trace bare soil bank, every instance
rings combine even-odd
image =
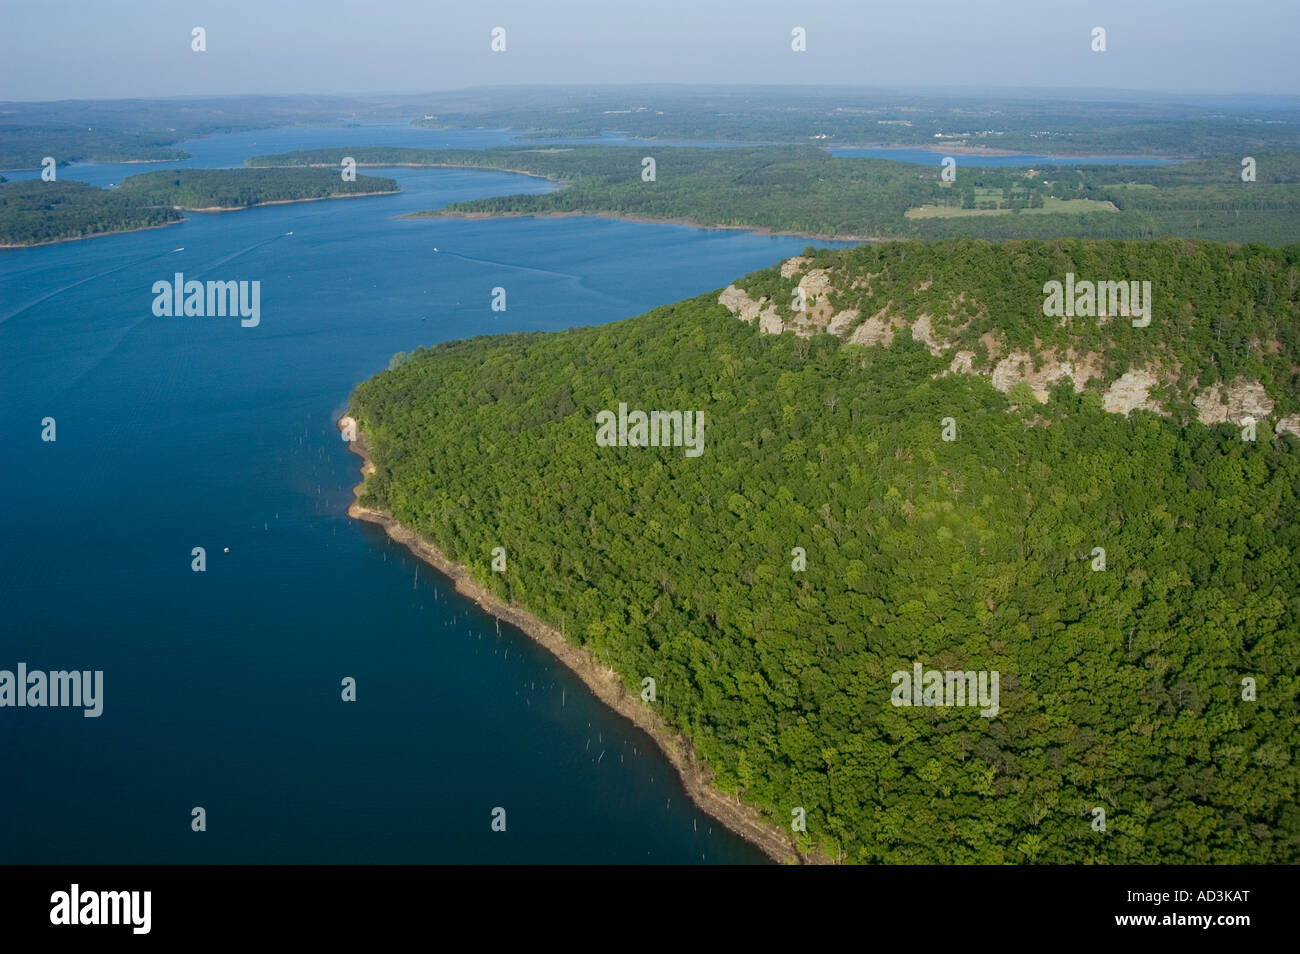
[[[500,601],[492,592],[474,581],[465,567],[450,560],[436,546],[394,520],[389,514],[361,506],[359,501],[363,483],[354,488],[354,500],[348,511],[348,516],[383,526],[389,536],[451,580],[457,591],[494,616],[514,626],[548,650],[581,679],[599,700],[646,732],[660,748],[677,771],[690,798],[703,811],[780,863],[830,863],[824,856],[800,854],[791,834],[764,821],[757,810],[711,787],[712,774],[705,763],[699,761],[689,741],[666,724],[658,714],[624,686],[617,673],[600,662],[589,650],[572,645],[561,633],[517,606]],[[348,447],[362,458],[362,479],[375,470],[360,430]],[[345,417],[339,421],[340,429],[349,418]]]

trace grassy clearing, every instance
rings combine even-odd
[[[1117,207],[1110,201],[1083,199],[1072,199],[1064,200],[1052,197],[1046,197],[1042,208],[1019,209],[1019,214],[1034,215],[1061,213],[1118,212]],[[925,205],[908,209],[904,215],[909,219],[954,218],[1008,215],[1016,211],[1011,209],[965,209],[953,206]]]

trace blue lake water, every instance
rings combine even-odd
[[[177,146],[192,154],[192,158],[174,161],[118,164],[78,163],[57,168],[57,176],[62,179],[73,179],[106,188],[130,176],[160,169],[193,168],[241,168],[248,157],[286,151],[327,147],[392,146],[435,149],[485,149],[500,146],[529,146],[594,144],[648,147],[665,146],[725,148],[761,144],[740,142],[641,140],[617,134],[586,138],[559,138],[525,139],[516,131],[502,129],[436,130],[417,128],[405,123],[374,123],[347,127],[293,127],[218,135],[181,143]],[[4,178],[11,180],[40,178],[40,169],[23,170],[3,170]],[[511,188],[511,193],[528,190]]]
[[[520,139],[514,144],[537,143],[619,145],[651,147],[656,146],[692,147],[701,148],[732,148],[769,145],[769,143],[755,141],[685,140],[645,139],[630,137],[625,134],[607,133],[597,137],[559,138],[542,138],[531,140]]]
[[[541,179],[482,171],[393,169],[403,194],[192,216],[177,226],[0,254],[0,428],[3,549],[0,553],[0,668],[104,670],[103,716],[92,720],[69,708],[0,708],[0,860],[7,862],[757,862],[762,856],[691,806],[673,770],[644,734],[596,702],[577,679],[529,640],[477,609],[377,529],[345,517],[359,468],[333,426],[353,387],[417,345],[484,333],[552,329],[611,321],[712,289],[806,247],[807,240],[596,219],[402,220],[397,214],[477,196],[546,190]],[[289,129],[213,137],[190,144],[196,166],[235,166],[252,153],[367,143],[482,147],[510,139],[503,131],[431,132],[398,126],[329,130]],[[155,318],[151,286],[177,272],[188,278],[261,281],[261,324],[245,329],[233,318]],[[104,184],[160,166],[73,166],[59,175]],[[489,310],[494,286],[508,289],[508,311]],[[191,549],[206,547],[207,572],[191,572]],[[207,832],[190,831],[194,806],[207,809]],[[358,701],[341,702],[340,682],[355,677]],[[489,829],[495,807],[507,809],[507,832]],[[39,439],[45,416],[56,420],[57,442]]]
[[[420,129],[404,123],[383,123],[344,127],[293,127],[270,130],[257,130],[213,136],[180,143],[178,147],[192,154],[192,158],[170,162],[113,164],[79,163],[58,168],[57,177],[84,181],[104,188],[129,176],[161,169],[190,168],[242,168],[245,159],[254,156],[295,150],[343,146],[396,146],[433,149],[442,148],[482,149],[517,143],[516,133],[506,130],[467,130],[445,131]],[[13,180],[39,177],[40,170],[5,171],[5,177]],[[511,192],[530,191],[511,188]]]

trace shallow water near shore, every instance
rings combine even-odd
[[[764,857],[690,804],[670,765],[645,735],[595,701],[579,680],[538,646],[477,608],[377,528],[346,517],[359,467],[334,428],[351,389],[403,350],[470,335],[570,327],[614,320],[712,289],[805,248],[806,240],[588,218],[473,220],[398,219],[401,214],[475,196],[545,191],[551,184],[530,177],[470,170],[379,169],[399,180],[403,194],[198,215],[172,227],[0,254],[0,444],[6,448],[0,586],[0,668],[103,670],[103,715],[93,719],[72,708],[0,708],[0,858],[13,863],[252,862],[760,862]],[[197,166],[239,165],[244,155],[357,142],[478,147],[509,140],[502,132],[432,133],[401,128],[367,138],[365,129],[262,131],[189,143]],[[154,318],[151,287],[179,272],[188,279],[261,281],[261,323],[244,329],[237,318]],[[75,167],[59,175],[105,184],[161,165]],[[191,808],[207,810],[207,832],[191,832]],[[206,547],[207,572],[191,572],[192,548]],[[489,309],[496,286],[507,288],[508,311]],[[340,682],[357,681],[357,702],[342,702]],[[45,417],[56,420],[57,442],[40,440]],[[506,809],[507,831],[489,828],[496,807]]]

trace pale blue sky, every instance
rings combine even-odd
[[[1191,92],[1300,93],[1296,46],[1300,31],[1300,0],[1225,3],[1209,0],[921,0],[883,3],[866,0],[526,0],[364,0],[214,0],[0,0],[0,100],[182,96],[207,94],[415,92],[501,84],[713,83],[838,84],[873,86],[1073,87]],[[507,29],[508,49],[504,55],[489,52],[490,29]],[[1108,52],[1090,52],[1090,31],[1097,25],[1108,30]],[[808,51],[797,55],[789,49],[793,26],[807,29]],[[207,29],[208,52],[191,52],[190,30],[197,25]]]

